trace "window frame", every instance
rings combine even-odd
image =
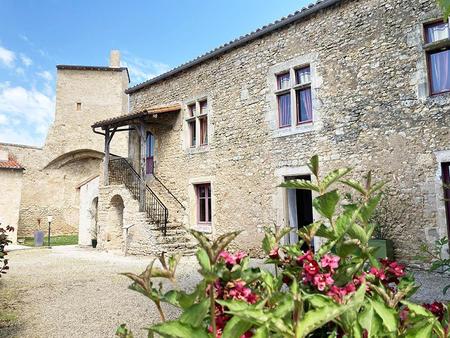
[[[450,27],[447,28],[448,32],[447,38],[435,41],[428,41],[428,28],[440,24],[444,23],[444,19],[436,19],[434,20],[423,23],[422,28],[424,46],[423,48],[425,52],[426,62],[427,76],[427,80],[428,96],[432,97],[436,96],[450,92],[450,87],[448,90],[433,92],[432,83],[432,66],[431,57],[432,55],[440,52],[447,51],[450,53]]]
[[[186,116],[185,120],[187,127],[187,149],[205,148],[209,143],[210,139],[209,126],[209,120],[208,116],[210,113],[210,103],[208,98],[202,97],[202,98],[191,101],[186,104],[187,118]],[[204,131],[202,125],[202,120],[206,119],[206,142],[202,144],[202,136]],[[192,131],[195,127],[195,144],[193,144]],[[206,109],[202,108],[204,103],[206,105]],[[194,111],[191,107],[195,107]],[[194,115],[191,113],[194,112]]]
[[[312,79],[312,67],[310,63],[306,63],[298,66],[290,67],[274,74],[275,78],[275,84],[276,88],[274,92],[276,97],[277,113],[277,128],[279,129],[290,128],[294,126],[311,125],[314,123],[314,114],[312,100],[313,102]],[[308,88],[310,89],[311,103],[311,119],[303,121],[300,121],[300,106],[297,97],[297,92]],[[290,120],[289,124],[283,125],[281,123],[280,97],[287,94],[290,94]],[[309,81],[304,83],[299,83],[299,80],[297,76],[297,72],[302,69],[306,69],[307,67],[309,70]],[[281,83],[279,79],[281,76],[289,74],[289,88],[281,88]],[[292,115],[295,114],[295,117]]]
[[[211,225],[212,223],[212,186],[210,182],[204,182],[206,183],[202,183],[194,184],[195,193],[196,197],[196,223],[199,225]],[[204,196],[205,204],[205,221],[201,221],[200,218],[200,202],[202,198],[200,196],[200,190],[201,186],[205,188],[205,198]],[[211,212],[209,212],[209,209],[211,209]],[[208,189],[209,187],[209,191],[208,193]]]

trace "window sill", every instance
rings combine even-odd
[[[204,153],[209,151],[209,144],[205,145],[203,145],[196,147],[192,147],[185,149],[185,151],[187,154],[191,154]]]
[[[282,137],[299,134],[311,132],[318,130],[318,124],[313,122],[308,122],[310,123],[305,123],[299,124],[295,126],[281,128],[274,130],[273,131],[273,135],[271,135],[275,138]]]
[[[423,50],[426,51],[434,51],[438,49],[450,47],[450,39],[442,39],[444,40],[440,40],[433,42],[424,44],[423,46]]]
[[[212,233],[212,224],[210,223],[202,223],[194,225],[194,230],[204,233]]]

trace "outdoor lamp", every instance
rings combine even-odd
[[[53,219],[53,217],[52,216],[48,216],[47,218],[48,222],[48,246],[50,249],[50,235],[51,227],[51,223]]]

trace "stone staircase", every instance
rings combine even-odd
[[[193,255],[196,250],[196,243],[192,237],[182,226],[185,222],[185,211],[178,201],[166,191],[162,184],[152,177],[146,187],[151,196],[146,196],[146,211],[140,211],[140,204],[139,200],[141,193],[137,191],[136,184],[136,180],[143,182],[138,175],[132,168],[126,159],[120,159],[120,170],[110,170],[111,179],[110,185],[101,187],[101,190],[107,191],[110,199],[115,190],[121,190],[120,196],[125,196],[124,202],[125,206],[124,211],[124,227],[129,227],[128,231],[124,231],[124,238],[122,248],[127,254],[146,255],[158,255],[163,251],[168,254],[180,253],[184,255]],[[167,210],[165,219],[161,219],[161,210]],[[155,218],[152,215],[153,207],[158,213]],[[149,200],[155,196],[156,200]],[[155,203],[161,203],[154,207]],[[114,173],[118,173],[116,177]]]

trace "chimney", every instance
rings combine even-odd
[[[119,68],[120,66],[120,51],[118,50],[111,50],[110,55],[110,67],[113,68]]]

